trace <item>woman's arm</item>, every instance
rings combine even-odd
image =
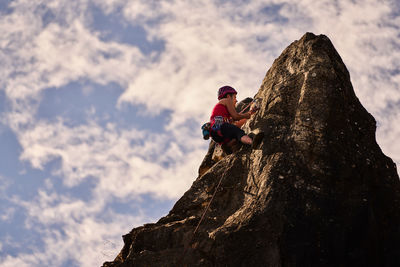
[[[240,120],[235,122],[234,125],[240,128],[246,123],[247,119],[242,119]]]
[[[242,114],[237,113],[237,112],[234,106],[232,101],[224,101],[228,111],[229,112],[231,116],[235,121],[243,119],[249,119],[251,117],[251,113],[249,112]]]
[[[247,119],[242,119],[237,121],[233,124],[240,128],[246,123]],[[256,112],[255,110],[251,110],[249,111],[250,115],[254,114]]]

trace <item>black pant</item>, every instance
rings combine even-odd
[[[220,131],[222,135],[221,137],[217,132],[211,130],[210,134],[213,140],[218,143],[221,143],[225,141],[229,141],[233,139],[235,139],[240,142],[240,140],[245,134],[245,132],[241,129],[234,125],[229,123],[223,123],[221,126]]]

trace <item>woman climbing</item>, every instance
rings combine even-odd
[[[250,118],[252,114],[256,113],[256,110],[251,110],[247,113],[241,114],[236,111],[235,106],[237,102],[236,98],[237,92],[235,89],[229,86],[224,86],[218,89],[218,98],[219,102],[214,106],[210,119],[210,135],[214,141],[220,144],[232,146],[232,141],[235,140],[244,144],[252,145],[253,141],[243,130],[239,128],[244,124],[246,120]]]

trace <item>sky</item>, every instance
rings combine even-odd
[[[216,99],[217,89],[223,85],[231,85],[239,91],[238,100],[255,95],[272,63],[289,44],[307,32],[328,35],[350,72],[353,87],[362,104],[377,120],[377,140],[383,152],[400,165],[400,31],[400,3],[396,0],[253,0],[185,0],[0,0],[0,262],[0,266],[100,266],[103,262],[113,260],[123,246],[121,236],[137,226],[156,221],[167,213],[197,177],[197,170],[208,148],[208,142],[202,140],[200,126],[207,121]]]

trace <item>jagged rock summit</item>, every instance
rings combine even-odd
[[[301,39],[292,43],[274,62],[255,97],[261,99],[261,110],[244,125],[245,132],[263,131],[266,135],[259,147],[254,149],[244,146],[230,155],[215,157],[216,151],[215,144],[211,143],[210,148],[201,166],[199,176],[188,191],[179,199],[167,216],[154,223],[136,228],[123,237],[125,245],[115,260],[103,264],[106,266],[400,266],[400,184],[395,165],[392,160],[384,155],[375,140],[376,124],[374,118],[361,105],[354,92],[347,69],[327,36],[306,33]],[[219,182],[220,186],[194,237],[193,233],[213,195]]]

